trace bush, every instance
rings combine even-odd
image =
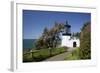
[[[32,54],[30,53],[26,53],[28,54],[23,54],[23,62],[32,62],[33,61],[32,56]]]
[[[83,28],[84,27],[81,32],[80,43],[80,58],[83,59],[91,59],[91,38],[90,25],[91,24],[88,23],[84,24]]]

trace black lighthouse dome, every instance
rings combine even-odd
[[[68,21],[66,21],[66,24],[64,26],[64,31],[62,35],[67,35],[71,36],[71,25],[68,24]]]

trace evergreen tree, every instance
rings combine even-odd
[[[90,22],[86,22],[88,23],[85,23],[81,31],[80,38],[80,58],[83,59],[91,59],[91,27],[90,29],[91,25]]]

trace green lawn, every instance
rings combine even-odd
[[[25,54],[23,54],[23,62],[36,62],[44,60],[52,56],[62,53],[67,51],[67,48],[63,47],[59,48],[55,48],[51,49],[45,49],[35,50],[31,50],[33,51]]]
[[[76,48],[74,51],[66,56],[65,60],[79,60],[80,59],[79,54],[79,48]]]

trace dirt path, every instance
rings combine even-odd
[[[43,61],[59,61],[64,60],[67,55],[67,54],[71,53],[74,49],[75,48],[71,48],[67,50],[69,51],[67,52],[65,52],[61,54],[51,57]]]

